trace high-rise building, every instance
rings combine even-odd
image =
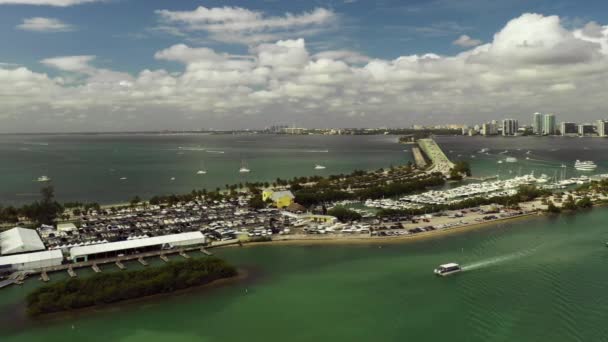
[[[608,137],[608,120],[598,120],[597,123],[597,134],[601,137]]]
[[[533,134],[535,134],[542,135],[543,129],[543,115],[537,112],[533,114],[532,123]]]
[[[560,132],[562,136],[574,135],[578,134],[578,126],[576,123],[570,122],[561,122],[560,127]]]
[[[518,121],[514,119],[504,119],[502,122],[502,135],[505,136],[515,135],[517,133],[518,129]]]
[[[545,114],[543,118],[543,127],[542,134],[545,135],[553,135],[555,134],[556,126],[556,122],[555,115],[553,114]]]
[[[481,134],[485,136],[496,135],[498,134],[498,128],[495,122],[490,122],[482,124],[481,130]]]
[[[578,125],[578,134],[581,136],[587,136],[592,135],[595,133],[595,129],[594,125],[586,123]]]

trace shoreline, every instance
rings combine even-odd
[[[302,246],[311,245],[355,245],[397,243],[413,242],[433,238],[470,231],[483,228],[497,225],[501,223],[513,222],[521,220],[529,219],[533,217],[546,217],[547,213],[529,213],[510,217],[497,219],[489,222],[479,222],[437,230],[419,233],[400,236],[352,236],[347,237],[341,236],[332,236],[328,235],[323,237],[302,235],[294,238],[287,238],[268,241],[243,243],[243,247],[249,247],[275,245],[298,245]],[[215,248],[239,247],[237,245],[228,245],[226,246],[220,246]]]
[[[12,330],[19,331],[25,328],[33,326],[40,327],[59,322],[63,322],[69,319],[77,318],[85,314],[88,318],[92,315],[101,315],[140,309],[142,307],[148,305],[155,305],[172,297],[180,297],[197,293],[205,296],[210,291],[248,281],[255,280],[255,275],[248,269],[238,268],[235,276],[228,278],[221,278],[206,284],[201,285],[164,293],[159,293],[147,296],[129,299],[113,303],[96,305],[77,309],[71,309],[62,311],[43,314],[36,316],[29,316],[26,311],[27,307],[26,303],[23,301],[12,306],[6,307],[7,312],[0,312],[6,314],[10,313],[18,320],[17,324],[10,327],[0,324],[0,332],[5,333]]]

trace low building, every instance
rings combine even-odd
[[[262,201],[266,201],[270,199],[277,208],[284,208],[289,206],[294,203],[295,197],[292,192],[288,190],[276,191],[271,189],[267,189],[262,192]]]
[[[0,273],[11,273],[15,271],[29,271],[61,265],[63,261],[63,253],[59,250],[53,250],[49,251],[45,251],[12,255],[0,257]]]
[[[35,230],[18,227],[0,233],[0,255],[6,255],[31,252],[43,250],[46,249],[41,239]]]
[[[137,254],[150,251],[156,251],[172,249],[179,247],[190,247],[200,245],[204,245],[206,241],[205,236],[199,231],[191,232],[161,236],[151,237],[114,242],[91,245],[74,247],[70,249],[70,257],[73,262],[85,262],[91,259],[95,259],[115,257],[121,254]]]

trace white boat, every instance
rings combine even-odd
[[[452,274],[457,273],[462,271],[461,267],[458,264],[454,263],[447,263],[449,264],[444,264],[439,266],[439,267],[434,270],[434,273],[439,276],[447,276]]]
[[[489,148],[483,148],[477,153],[485,153],[489,152]]]
[[[51,180],[48,176],[44,175],[37,178],[38,183],[39,182],[49,182]]]
[[[508,157],[504,160],[509,163],[514,163],[518,161],[517,158],[513,157]]]
[[[247,167],[244,161],[242,161],[241,166],[240,170],[239,168],[239,173],[249,173],[251,170],[248,168]]]
[[[177,178],[174,177],[171,177],[170,180],[173,181]]]
[[[127,180],[127,177],[121,177],[120,180]]]
[[[504,162],[501,160],[500,160],[496,163],[501,164]]]
[[[207,171],[205,170],[198,170],[197,173],[199,175],[203,175],[207,173]]]
[[[575,164],[574,166],[576,170],[583,171],[592,171],[596,169],[597,167],[597,165],[592,161],[584,161],[576,160]]]
[[[326,169],[326,167],[322,165],[317,164],[314,169],[317,170],[322,170]]]

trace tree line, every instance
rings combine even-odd
[[[147,268],[143,270],[100,273],[84,278],[72,278],[38,288],[27,296],[27,311],[29,315],[35,316],[43,314],[112,303],[130,299],[162,293],[166,293],[190,287],[206,284],[218,279],[231,277],[237,274],[236,268],[223,260],[216,257],[207,257],[199,259],[190,259],[185,261],[171,262],[159,267]]]

